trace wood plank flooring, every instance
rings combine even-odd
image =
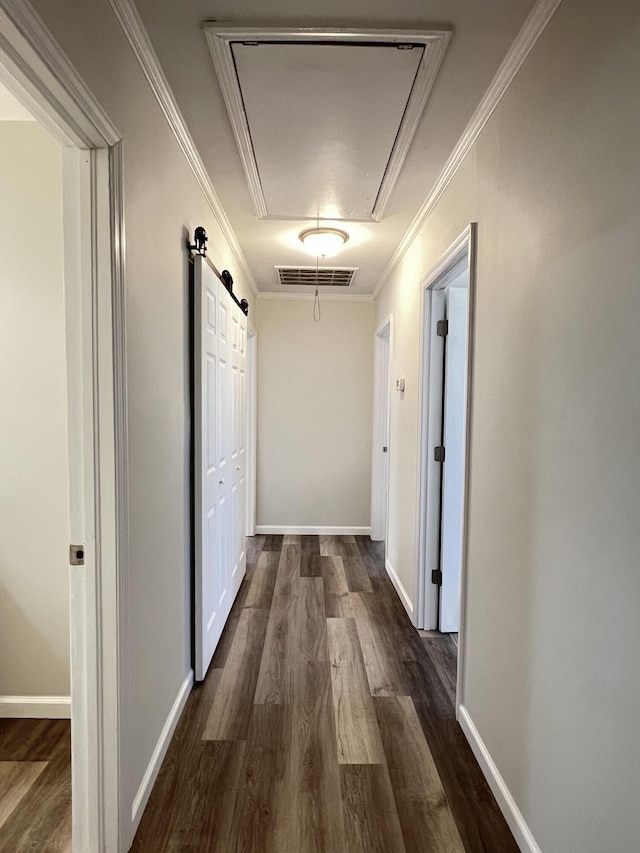
[[[134,852],[211,851],[218,853],[356,853],[373,850],[382,853],[518,853],[516,846],[454,716],[456,641],[443,635],[421,636],[411,625],[384,568],[382,548],[365,537],[271,536],[248,539],[247,573],[205,681],[192,692],[164,762],[133,845]]]
[[[0,853],[25,853],[35,851],[39,853],[71,853],[71,777],[70,724],[68,720],[0,719]]]

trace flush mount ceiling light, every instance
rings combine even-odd
[[[338,252],[349,239],[349,235],[344,231],[337,229],[316,227],[302,232],[299,236],[300,240],[312,256],[325,258],[333,256]]]

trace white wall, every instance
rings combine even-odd
[[[626,853],[637,848],[640,835],[640,756],[637,746],[640,694],[636,678],[640,665],[640,528],[637,521],[640,498],[640,288],[637,281],[640,268],[640,114],[636,90],[640,72],[640,7],[631,1],[565,0],[379,300],[378,319],[394,311],[396,372],[408,378],[404,400],[392,399],[392,443],[390,559],[409,590],[415,582],[419,281],[470,221],[478,220],[476,343],[472,425],[468,607],[464,703],[543,853]]]
[[[1,405],[0,430],[0,717],[11,711],[2,704],[2,696],[69,696],[68,463],[66,377],[63,277],[62,167],[60,146],[36,123],[28,121],[0,121],[0,393]]]
[[[252,296],[218,224],[106,0],[35,0],[34,5],[123,137],[126,235],[127,356],[129,412],[130,512],[130,569],[127,598],[130,632],[123,639],[122,657],[131,672],[123,687],[121,723],[123,744],[122,765],[125,811],[129,814],[170,710],[191,669],[190,541],[189,294],[186,236],[202,224],[210,236],[210,254],[218,269],[228,268],[234,275],[234,292],[253,303]]]
[[[258,298],[258,426],[257,525],[279,527],[370,527],[372,393],[373,389],[374,307],[371,301],[340,301],[321,297],[322,321],[314,322],[312,300]]]

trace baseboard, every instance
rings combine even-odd
[[[541,853],[533,835],[479,733],[468,711],[464,705],[460,705],[458,709],[458,717],[460,725],[465,735],[511,831],[522,853]]]
[[[385,568],[412,622],[413,622],[414,611],[413,604],[404,587],[388,559],[385,562]]]
[[[334,536],[349,535],[361,535],[366,536],[370,535],[370,527],[333,527],[311,526],[269,525],[256,525],[255,530],[256,535],[330,535]]]
[[[0,718],[60,719],[71,719],[71,700],[69,696],[0,696]]]
[[[133,827],[133,835],[142,816],[177,724],[192,689],[194,676],[191,670],[181,686],[163,727],[137,793],[133,801],[131,816]]]

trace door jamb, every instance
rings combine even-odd
[[[429,337],[427,316],[429,305],[429,292],[455,266],[466,257],[468,266],[467,372],[465,448],[465,473],[463,493],[462,556],[460,596],[460,625],[458,641],[456,716],[463,701],[466,622],[466,606],[468,563],[468,538],[471,454],[471,437],[476,280],[477,224],[472,222],[453,243],[422,281],[420,288],[420,304],[419,419],[419,485],[416,505],[418,509],[417,525],[416,562],[418,566],[416,592],[417,610],[416,627],[433,630],[438,623],[433,621],[433,608],[428,597],[430,581],[426,555],[427,551],[427,512],[429,483],[428,464],[430,456],[428,447],[429,397],[424,388],[426,378],[429,374]]]
[[[257,334],[252,324],[248,322],[247,333],[247,354],[248,376],[247,399],[247,435],[246,442],[248,455],[246,501],[246,536],[255,536],[256,514],[257,477],[257,342]]]
[[[378,450],[381,444],[382,436],[387,433],[387,479],[391,469],[391,448],[390,425],[392,359],[393,351],[393,314],[390,314],[375,331],[374,346],[374,386],[372,452],[371,520],[370,538],[375,541],[383,540],[387,543],[389,523],[388,481],[387,488],[386,507],[383,487],[383,460]],[[388,359],[386,376],[384,375],[382,354],[384,346],[388,348]],[[386,414],[383,410],[384,391],[385,384],[387,401]]]
[[[73,851],[115,853],[125,842],[121,778],[120,710],[124,683],[121,648],[127,636],[126,591],[128,560],[128,492],[125,298],[124,291],[124,237],[122,138],[27,0],[0,0],[0,78],[63,147],[65,295],[69,433],[70,539],[85,546],[85,566],[70,568],[72,707],[72,796]]]

